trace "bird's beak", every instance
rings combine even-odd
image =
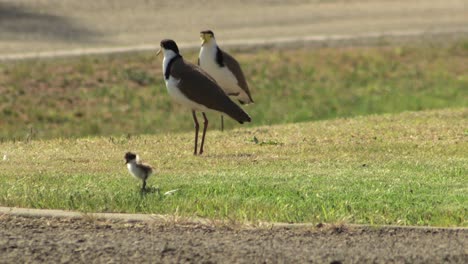
[[[158,56],[160,54],[162,49],[161,48],[157,51],[156,56]]]
[[[128,160],[125,160],[125,164],[128,164]]]
[[[202,46],[206,43],[206,39],[204,35],[202,34],[201,33],[200,38],[202,42],[201,46],[202,44]]]

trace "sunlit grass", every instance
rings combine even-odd
[[[369,47],[302,49],[295,50],[271,49],[246,52],[231,51],[242,64],[248,80],[256,103],[245,108],[253,118],[252,126],[297,122],[380,113],[393,113],[409,110],[418,110],[468,106],[468,47],[466,40],[456,43]],[[27,61],[0,65],[0,140],[33,138],[78,137],[93,135],[107,135],[146,134],[163,132],[190,131],[193,127],[190,112],[173,103],[168,95],[162,79],[161,60],[152,52],[110,56],[85,57],[70,59]],[[183,56],[195,63],[197,53],[182,50]],[[219,115],[211,115],[211,129],[219,128]],[[227,118],[227,128],[234,128],[239,124]]]
[[[225,132],[209,131],[206,146],[206,156],[192,156],[193,133],[166,133],[128,137],[94,137],[75,139],[38,140],[0,143],[0,149],[8,158],[0,163],[0,205],[41,208],[55,208],[95,212],[131,212],[174,214],[241,221],[320,222],[336,222],[380,224],[451,226],[467,226],[468,202],[468,108],[412,112],[393,115],[376,115],[346,119],[237,129]],[[156,167],[157,174],[147,182],[151,188],[160,188],[162,192],[179,189],[173,196],[166,196],[153,192],[143,194],[139,193],[140,183],[127,173],[122,156],[129,150],[135,151],[147,162]]]

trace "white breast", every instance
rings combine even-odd
[[[135,163],[127,163],[127,167],[130,173],[136,178],[142,180],[144,180],[146,176],[145,172],[137,167]]]
[[[208,108],[203,105],[202,105],[191,100],[184,95],[177,86],[180,80],[178,80],[171,76],[170,75],[168,80],[165,80],[167,89],[170,96],[178,103],[193,110],[206,112],[205,111],[209,110]]]
[[[204,111],[208,110],[208,108],[189,99],[182,93],[178,87],[177,87],[180,81],[171,76],[165,81],[165,82],[169,95],[178,103],[193,110],[200,111]],[[163,70],[163,76],[165,73],[168,65],[171,59],[175,57],[177,54],[170,50],[164,50],[164,57],[162,66]]]
[[[238,85],[238,81],[232,72],[226,67],[221,67],[217,64],[216,59],[216,47],[206,47],[202,46],[199,56],[200,63],[200,67],[213,77],[216,81],[227,94],[238,93],[243,93],[242,88]]]

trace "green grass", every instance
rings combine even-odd
[[[242,64],[251,87],[256,104],[245,107],[253,119],[252,126],[297,122],[382,113],[395,113],[408,110],[418,110],[468,106],[468,41],[456,43],[369,47],[307,49],[293,50],[258,50],[250,52],[232,52]],[[0,65],[0,140],[13,140],[80,137],[92,135],[111,135],[115,136],[182,131],[190,131],[193,126],[189,111],[174,104],[168,96],[161,74],[161,58],[156,58],[154,52],[148,53],[18,62]],[[219,117],[211,114],[211,129],[219,128]],[[196,53],[183,52],[190,61],[196,61]],[[239,125],[228,118],[226,127],[233,128]]]
[[[7,154],[8,159],[0,162],[0,205],[39,208],[55,208],[95,212],[134,212],[172,214],[244,221],[312,222],[448,226],[468,226],[468,108],[451,109],[401,113],[292,124],[237,129],[226,132],[208,131],[205,156],[192,156],[193,132],[173,133],[127,137],[91,137],[79,139],[58,139],[0,143],[0,150]],[[149,186],[161,188],[161,192],[180,188],[174,196],[161,196],[156,193],[140,194],[139,189],[141,183],[131,177],[124,166],[123,155],[128,150],[136,151],[146,161],[156,167],[158,173],[149,180]]]

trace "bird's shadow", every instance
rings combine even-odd
[[[161,196],[160,189],[159,187],[155,187],[151,186],[152,187],[147,187],[144,189],[140,189],[140,194],[143,195],[153,194],[155,193],[159,195],[160,196]]]
[[[209,154],[197,155],[200,157],[213,158],[217,159],[234,158],[250,158],[254,156],[254,154],[248,153],[233,153],[223,154],[219,153],[221,154]]]

